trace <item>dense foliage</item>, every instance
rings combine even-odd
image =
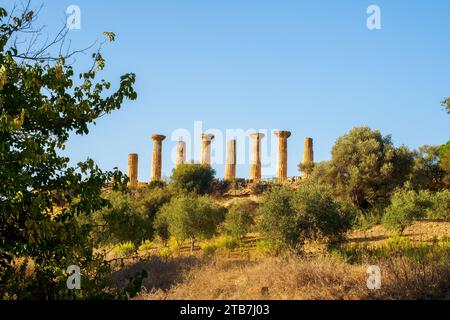
[[[183,164],[176,167],[173,171],[171,179],[171,184],[174,189],[178,192],[187,193],[193,193],[201,195],[207,193],[210,188],[213,181],[214,181],[215,171],[212,167],[208,165],[197,164],[191,163],[193,164]]]
[[[400,189],[393,194],[390,205],[386,210],[383,218],[383,222],[386,227],[399,233],[403,233],[404,229],[411,225],[413,221],[424,218],[435,219],[444,219],[448,217],[450,213],[450,191],[446,190],[434,193],[426,190],[422,190],[418,192],[413,190]]]
[[[309,240],[324,239],[330,242],[334,242],[341,239],[345,231],[349,229],[354,218],[354,211],[348,210],[348,207],[334,200],[332,193],[328,187],[312,183],[306,183],[294,192],[290,187],[286,186],[276,187],[267,195],[259,209],[259,228],[268,238],[281,241],[290,247],[295,248],[302,245],[305,240]]]
[[[156,229],[162,229],[166,227],[170,235],[174,237],[180,244],[186,240],[190,240],[192,249],[193,249],[196,241],[200,239],[208,239],[216,234],[218,225],[223,221],[225,213],[225,209],[217,204],[210,197],[206,196],[184,195],[173,198],[171,202],[163,206],[156,216],[155,225]]]
[[[224,232],[228,234],[234,238],[239,239],[247,235],[254,223],[254,217],[257,206],[257,204],[250,200],[246,201],[232,204],[228,209],[225,220],[223,226]]]
[[[66,270],[69,265],[78,265],[83,271],[83,288],[76,296],[89,296],[102,293],[88,290],[90,281],[94,281],[93,289],[100,291],[104,289],[97,281],[106,267],[93,251],[93,242],[89,235],[92,226],[80,224],[75,217],[90,214],[108,203],[102,196],[101,188],[114,177],[117,186],[123,179],[120,173],[103,172],[90,159],[73,167],[69,167],[69,159],[60,156],[59,151],[64,148],[70,134],[89,134],[88,126],[100,117],[120,108],[125,99],[136,100],[136,93],[133,88],[135,74],[126,74],[121,77],[117,91],[107,94],[111,84],[104,80],[97,80],[97,75],[105,66],[105,61],[99,52],[93,55],[93,67],[76,77],[73,67],[61,56],[52,59],[43,53],[28,57],[26,52],[19,51],[16,38],[28,31],[34,19],[33,11],[26,10],[18,17],[9,17],[4,9],[0,7],[0,298],[12,292],[18,298],[49,299],[74,296],[66,287]],[[22,282],[17,282],[17,262],[22,259],[34,267],[28,282],[19,287]],[[112,41],[115,35],[106,33]]]
[[[412,169],[413,157],[406,147],[395,148],[389,136],[383,136],[379,131],[364,127],[355,127],[347,134],[338,139],[332,150],[332,160],[318,165],[313,173],[313,178],[322,183],[331,185],[336,194],[349,199],[362,210],[366,210],[379,202],[388,201],[391,192],[406,181]]]

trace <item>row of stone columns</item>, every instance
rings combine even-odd
[[[287,131],[278,131],[274,133],[278,138],[278,155],[277,178],[279,182],[283,183],[287,181],[288,156],[287,149],[287,139],[291,136],[291,132]],[[250,135],[252,152],[251,161],[250,179],[256,182],[260,181],[262,176],[261,147],[261,141],[266,136],[262,133],[254,133]],[[151,181],[160,181],[162,177],[162,142],[167,138],[163,135],[152,135],[153,146]],[[227,145],[225,171],[225,180],[232,180],[236,178],[236,164],[237,160],[236,151],[236,140],[228,140]],[[202,153],[201,164],[207,165],[211,165],[211,143],[215,135],[203,133],[202,136]],[[137,186],[138,182],[138,154],[130,154],[128,158],[128,174],[131,186]],[[313,144],[312,138],[306,138],[303,159],[303,164],[310,164],[314,163]],[[176,166],[186,163],[186,143],[180,140],[177,144],[176,157]]]

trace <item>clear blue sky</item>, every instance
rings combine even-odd
[[[193,131],[194,120],[202,120],[205,128],[280,129],[290,130],[293,134],[289,141],[289,176],[298,175],[297,166],[301,158],[304,136],[314,137],[316,161],[329,159],[333,142],[353,126],[366,125],[392,136],[395,144],[415,148],[424,144],[444,144],[450,137],[450,121],[439,102],[450,93],[450,0],[423,1],[361,1],[261,1],[137,1],[86,0],[44,1],[40,21],[52,28],[62,26],[67,6],[75,4],[81,7],[82,29],[70,32],[74,48],[80,48],[101,37],[103,31],[114,31],[118,39],[103,51],[108,64],[103,76],[115,84],[122,73],[135,72],[137,76],[138,101],[125,103],[122,109],[100,120],[86,137],[72,137],[66,152],[75,162],[92,156],[105,170],[117,166],[126,172],[127,153],[134,152],[140,155],[139,180],[148,182],[150,175],[151,147],[150,134],[156,133],[166,134],[163,174],[170,175],[172,165],[169,152],[174,144],[169,138],[174,129],[183,128]],[[371,4],[379,5],[382,13],[382,30],[368,30],[366,26],[366,9]],[[248,166],[238,166],[238,177],[248,177]],[[75,67],[86,66],[85,58],[80,56]],[[223,176],[223,166],[215,166],[219,176]]]

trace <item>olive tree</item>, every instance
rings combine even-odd
[[[332,159],[325,163],[316,165],[312,179],[332,186],[336,194],[349,199],[362,210],[368,209],[378,202],[387,202],[391,193],[396,187],[402,185],[407,180],[412,169],[413,161],[413,154],[405,147],[396,148],[393,144],[390,136],[384,136],[377,130],[372,130],[367,127],[355,127],[348,133],[338,139],[332,149]]]
[[[217,226],[223,221],[224,217],[225,209],[217,204],[210,198],[205,196],[182,195],[177,197],[173,198],[171,202],[163,206],[156,216],[155,225],[156,229],[167,227],[169,234],[175,238],[180,243],[189,239],[191,242],[191,251],[195,248],[195,242],[199,239],[209,239],[215,235],[217,231]]]

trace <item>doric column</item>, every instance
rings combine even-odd
[[[227,143],[226,163],[225,170],[225,180],[234,180],[236,177],[236,163],[237,159],[236,154],[236,140],[229,140]]]
[[[291,136],[291,132],[287,131],[278,131],[274,133],[276,134],[274,135],[278,136],[278,161],[277,178],[279,183],[283,183],[287,181],[287,158],[288,160],[287,151],[287,139]]]
[[[262,167],[261,162],[261,140],[266,136],[262,133],[252,133],[254,134],[250,134],[251,142],[251,147],[252,151],[251,158],[251,166],[250,179],[256,182],[260,181],[262,176],[261,171]]]
[[[203,133],[202,136],[202,155],[201,164],[206,165],[211,165],[211,143],[214,138],[214,135],[210,134]]]
[[[152,167],[152,171],[151,180],[154,181],[160,181],[162,176],[162,142],[166,137],[163,135],[152,135],[153,145]]]
[[[138,154],[129,154],[128,159],[128,168],[127,175],[130,180],[129,182],[129,186],[134,187],[138,186]]]
[[[176,166],[186,163],[186,144],[185,142],[180,140],[180,141],[177,142],[176,161]]]
[[[313,138],[305,138],[304,145],[304,151],[302,165],[302,169],[303,177],[306,178],[309,176],[313,168],[314,164]]]

